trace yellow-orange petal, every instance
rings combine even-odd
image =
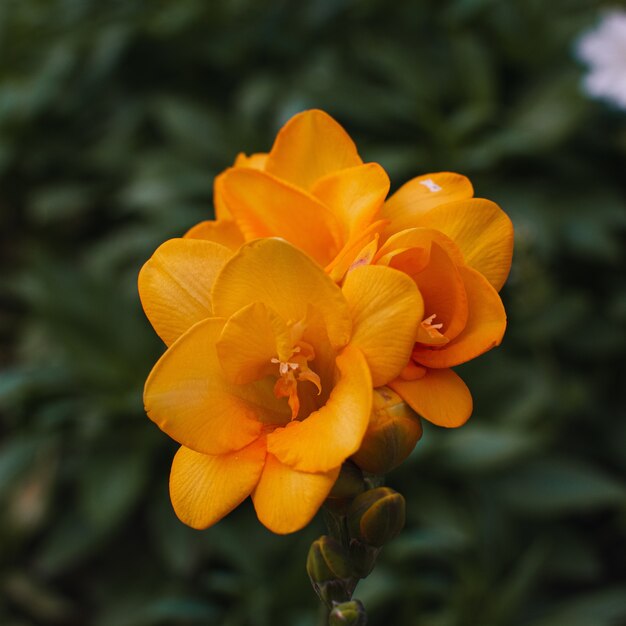
[[[224,326],[224,319],[210,318],[195,325],[175,342],[158,361],[147,379],[144,391],[144,404],[149,417],[166,433],[181,444],[198,452],[216,455],[240,449],[257,439],[262,431],[263,423],[285,423],[291,417],[288,408],[273,395],[273,382],[271,378],[246,385],[233,385],[224,378],[215,347]]]
[[[187,239],[198,239],[210,241],[220,244],[233,251],[237,250],[244,242],[243,234],[241,232],[235,221],[231,219],[222,219],[218,220],[207,220],[200,222],[188,230],[183,237]]]
[[[440,172],[423,175],[410,180],[392,195],[381,210],[381,217],[390,220],[390,224],[385,230],[383,234],[384,239],[402,230],[422,225],[417,220],[436,206],[458,200],[469,198],[473,197],[473,188],[470,182],[466,177],[459,174],[447,172]]]
[[[230,170],[227,169],[215,177],[213,184],[213,201],[216,219],[220,221],[225,220],[232,220],[233,218],[223,196],[223,181],[225,172]]]
[[[223,193],[223,188],[224,174],[228,169],[216,176],[214,181],[213,196],[214,200],[215,214],[219,221],[226,220],[231,220],[232,216],[225,200]],[[236,158],[233,167],[238,168],[246,168],[260,170],[264,169],[267,157],[267,153],[255,153],[248,157],[243,153],[239,153]]]
[[[337,219],[330,210],[314,197],[284,181],[278,179],[264,172],[245,168],[233,168],[221,175],[221,195],[247,241],[262,237],[281,237],[292,243],[323,265],[329,262],[340,249],[340,227]]]
[[[432,319],[434,325],[444,324],[441,332],[449,341],[461,333],[466,325],[468,317],[468,302],[461,270],[438,244],[433,241],[430,250],[429,261],[424,269],[413,275],[410,263],[406,265],[402,264],[403,254],[397,256],[392,259],[391,265],[406,272],[415,281],[424,300],[424,317],[437,316]],[[425,343],[437,345],[441,342],[427,340]],[[416,340],[420,340],[421,331],[417,333]]]
[[[216,345],[217,350],[225,377],[231,382],[237,384],[245,384],[262,378],[278,368],[272,364],[271,360],[278,356],[280,361],[286,362],[292,354],[293,344],[289,330],[285,322],[280,317],[261,302],[255,302],[242,309],[229,318]]]
[[[212,294],[212,303],[216,315],[227,318],[251,302],[262,302],[289,323],[295,323],[305,319],[311,305],[323,316],[330,342],[335,349],[346,345],[350,337],[352,324],[348,305],[339,288],[326,273],[305,254],[287,242],[272,237],[247,243],[226,263],[215,282]]]
[[[171,344],[181,335],[198,321],[212,316],[212,308],[210,296],[212,286],[217,274],[232,254],[228,248],[213,242],[190,239],[172,239],[163,243],[141,269],[138,279],[138,289],[143,308],[154,329],[167,345]]]
[[[204,529],[216,523],[248,497],[256,486],[262,473],[266,455],[265,439],[261,438],[240,450],[222,455],[204,455],[183,446],[178,451],[173,459],[169,485],[171,501],[176,514],[182,522],[196,529]]]
[[[369,246],[373,243],[374,247],[378,248],[379,233],[386,223],[384,220],[378,220],[369,226],[360,233],[355,233],[344,246],[331,262],[326,266],[325,270],[335,282],[340,283],[348,270],[359,261],[361,252],[369,253]]]
[[[466,264],[483,274],[496,290],[500,290],[510,271],[513,249],[513,226],[510,219],[497,204],[488,200],[476,198],[452,203],[437,207],[419,219],[419,225],[440,230],[453,240],[463,253]]]
[[[375,256],[374,263],[382,262],[388,266],[394,252],[410,249],[422,249],[428,251],[433,242],[438,244],[448,255],[453,260],[456,265],[460,265],[464,264],[464,257],[461,251],[455,243],[447,236],[440,231],[432,228],[425,228],[412,228],[401,231],[391,236],[380,248]],[[384,258],[388,259],[383,262]]]
[[[506,328],[506,314],[499,295],[485,277],[477,271],[467,267],[459,267],[459,271],[463,279],[468,300],[468,318],[464,329],[455,339],[441,348],[435,348],[431,349],[417,345],[413,352],[413,358],[421,364],[430,368],[448,368],[468,361],[478,356],[500,344]]]
[[[422,378],[408,381],[400,379],[391,382],[389,386],[405,400],[413,410],[429,421],[439,426],[451,428],[463,425],[469,418],[472,412],[473,403],[470,391],[462,379],[452,369],[429,369]]]
[[[359,348],[364,354],[371,371],[373,386],[378,387],[397,377],[409,360],[415,338],[417,327],[424,313],[424,302],[412,279],[399,271],[383,266],[363,266],[351,271],[346,277],[342,291],[349,305],[353,320],[353,333],[350,344]]]
[[[342,127],[326,113],[320,110],[307,110],[292,117],[279,132],[267,160],[265,167],[266,171],[305,189],[309,189],[315,181],[335,171],[362,164],[354,142]]]
[[[312,194],[330,209],[338,219],[342,232],[344,243],[353,234],[359,234],[371,224],[380,209],[389,190],[390,184],[389,178],[384,169],[378,163],[368,163],[334,172],[316,181],[312,189]]]
[[[268,453],[260,480],[252,494],[252,498],[258,518],[268,529],[278,534],[285,534],[298,531],[309,523],[327,497],[339,474],[340,466],[323,473],[308,473],[298,471],[282,463],[272,455]]]
[[[234,167],[242,167],[261,170],[265,169],[268,153],[254,153],[249,156],[242,152],[237,155],[234,163]]]
[[[370,373],[364,357],[358,348],[348,345],[337,358],[338,379],[325,405],[302,421],[294,421],[268,434],[268,450],[282,462],[299,471],[314,472],[324,472],[341,465],[343,461],[358,450],[368,425],[372,403],[372,386]]]

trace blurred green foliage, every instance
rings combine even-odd
[[[182,526],[172,513],[167,494],[168,467],[175,447],[143,416],[142,382],[163,348],[141,313],[135,286],[137,270],[158,244],[211,214],[212,176],[230,164],[238,151],[267,150],[276,131],[293,112],[319,106],[337,117],[354,137],[364,158],[383,163],[397,186],[414,175],[444,169],[469,174],[479,194],[498,201],[516,222],[516,251],[512,275],[503,293],[511,324],[503,347],[461,369],[475,395],[475,415],[465,428],[450,432],[428,427],[412,458],[389,476],[389,483],[407,496],[407,529],[385,550],[375,571],[357,590],[374,624],[418,626],[616,626],[626,624],[626,423],[624,408],[626,337],[626,177],[626,115],[584,97],[573,49],[576,36],[597,21],[601,5],[587,0],[429,0],[391,3],[381,0],[228,1],[182,0],[1,0],[0,13],[0,623],[4,626],[51,625],[136,626],[216,624],[227,626],[313,626],[320,616],[304,568],[309,542],[323,531],[320,519],[296,536],[276,537],[261,528],[247,504],[210,531],[199,533]]]

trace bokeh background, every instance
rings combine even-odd
[[[309,542],[324,531],[321,519],[293,537],[275,537],[261,527],[247,504],[208,532],[191,531],[175,519],[167,494],[168,467],[175,447],[144,415],[141,394],[144,379],[163,348],[141,312],[136,291],[136,273],[158,244],[212,215],[212,178],[242,152],[267,150],[277,129],[294,113],[309,107],[325,108],[351,132],[365,160],[380,161],[389,172],[395,189],[414,175],[448,169],[470,175],[478,195],[498,201],[517,226],[514,268],[503,294],[511,322],[503,346],[461,369],[475,395],[475,413],[465,428],[447,432],[428,426],[413,456],[387,480],[408,497],[408,521],[404,534],[384,550],[374,574],[357,589],[374,626],[618,626],[626,624],[626,365],[626,113],[587,98],[580,87],[584,69],[574,56],[575,39],[598,20],[604,5],[586,0],[427,0],[412,2],[377,0],[229,0],[4,0],[0,1],[0,625],[159,626],[163,625],[316,626],[321,616],[303,567]]]

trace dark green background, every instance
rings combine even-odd
[[[497,200],[516,222],[516,248],[512,274],[503,294],[511,322],[503,346],[460,370],[475,394],[475,413],[466,427],[448,432],[428,426],[413,456],[387,478],[408,500],[408,527],[384,552],[375,573],[358,588],[374,626],[603,626],[626,624],[626,423],[624,412],[626,325],[626,176],[626,113],[585,98],[573,47],[577,36],[597,21],[601,5],[585,0],[274,1],[236,0],[0,0],[0,622],[3,626],[50,625],[132,626],[218,624],[226,626],[314,626],[318,606],[303,569],[308,543],[323,530],[321,519],[294,536],[276,538],[259,525],[248,503],[206,533],[188,530],[172,515],[167,492],[168,467],[175,447],[142,413],[141,384],[163,348],[141,312],[136,291],[137,270],[158,244],[211,215],[212,178],[242,151],[268,150],[277,129],[293,113],[312,106],[325,108],[352,133],[364,159],[382,162],[396,187],[412,176],[442,169],[470,175],[478,195]]]

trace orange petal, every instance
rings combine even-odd
[[[281,237],[297,246],[321,264],[327,264],[338,251],[340,227],[337,218],[319,200],[289,184],[260,171],[244,168],[235,168],[223,173],[221,186],[222,196],[242,232],[247,240],[263,237]]]
[[[458,200],[469,198],[473,197],[473,189],[471,183],[465,176],[448,172],[428,174],[414,178],[401,187],[385,204],[381,212],[381,217],[390,220],[390,224],[384,232],[382,237],[386,238],[402,230],[422,225],[417,220],[436,206]]]
[[[234,220],[228,219],[221,219],[219,220],[206,220],[197,224],[187,231],[183,237],[187,239],[198,239],[212,241],[224,246],[233,251],[237,250],[244,242],[243,235]]]
[[[274,397],[271,378],[246,385],[233,385],[224,379],[215,346],[224,326],[224,319],[209,318],[195,325],[175,342],[156,364],[146,382],[144,393],[144,403],[149,417],[166,433],[181,444],[198,452],[215,455],[240,449],[258,438],[263,428],[263,423],[286,423],[290,417],[289,409]]]
[[[390,184],[389,178],[383,168],[376,163],[370,163],[334,172],[318,180],[312,188],[312,193],[334,213],[341,225],[344,243],[354,233],[360,233],[372,222],[382,205],[389,190]]]
[[[399,232],[391,236],[380,248],[375,257],[375,262],[381,262],[383,258],[391,256],[393,252],[414,248],[429,250],[432,242],[437,243],[448,255],[453,260],[456,265],[460,265],[464,264],[464,257],[461,251],[458,247],[451,239],[441,232],[432,228],[411,228]],[[384,263],[388,265],[389,261]]]
[[[248,156],[244,153],[239,153],[236,158],[234,165],[234,167],[243,167],[253,169],[264,170],[267,161],[268,153],[255,153]]]
[[[299,471],[316,472],[324,472],[341,465],[343,461],[358,450],[368,425],[372,401],[372,390],[371,377],[365,359],[359,350],[350,345],[337,357],[338,379],[326,404],[303,421],[293,421],[283,428],[279,428],[268,435],[268,451],[275,455],[280,461]]]
[[[345,346],[350,337],[352,323],[348,306],[339,288],[323,270],[302,252],[285,241],[271,238],[251,242],[243,246],[224,267],[215,282],[212,298],[215,315],[227,318],[252,302],[262,302],[284,319],[288,323],[294,323],[306,318],[309,306],[313,306],[323,317],[330,342],[336,349]]]
[[[369,246],[374,242],[373,246],[378,247],[379,233],[386,223],[383,219],[372,224],[360,233],[355,234],[344,246],[331,262],[326,266],[325,270],[335,282],[340,283],[348,270],[359,261],[360,256],[362,252],[368,254],[370,250]]]
[[[434,324],[443,324],[441,332],[449,341],[457,336],[465,327],[468,317],[468,303],[463,280],[460,270],[442,248],[436,243],[432,241],[429,260],[425,268],[413,275],[410,264],[406,265],[402,263],[404,255],[397,255],[392,261],[391,266],[402,270],[411,276],[416,283],[424,300],[424,317],[435,315]]]
[[[231,220],[232,216],[223,196],[223,185],[224,175],[227,169],[215,178],[213,192],[215,213],[218,220]],[[248,157],[243,153],[239,153],[236,158],[233,167],[238,168],[247,168],[259,170],[263,170],[267,159],[267,153],[255,153]]]
[[[250,494],[257,484],[262,472],[266,455],[265,439],[261,438],[244,448],[232,453],[214,456],[199,453],[184,447],[180,448],[174,458],[170,476],[170,495],[174,510],[182,522],[196,529],[204,529],[216,523],[235,508]]]
[[[281,535],[297,531],[309,523],[328,495],[339,474],[340,466],[323,473],[308,473],[297,471],[281,462],[272,455],[268,454],[260,480],[251,497],[259,520],[270,530]]]
[[[470,417],[473,406],[472,398],[469,389],[460,377],[452,369],[428,369],[426,375],[421,378],[409,381],[398,379],[389,383],[390,387],[403,398],[412,409],[429,421],[439,426],[451,428],[463,425]]]
[[[471,199],[463,201],[455,202],[438,207],[429,212],[419,220],[419,225],[440,230],[453,240],[463,253],[466,264],[483,274],[496,290],[500,290],[509,274],[513,250],[513,226],[510,219],[496,203],[483,199]]]
[[[422,365],[434,368],[446,368],[461,364],[474,358],[500,344],[506,328],[506,314],[502,303],[498,294],[482,274],[468,267],[460,267],[459,270],[463,279],[468,300],[468,318],[464,330],[452,341],[440,349],[430,349],[416,345],[413,354],[413,358]]]
[[[279,132],[266,162],[266,171],[305,189],[309,189],[316,180],[338,170],[362,164],[354,143],[347,133],[332,117],[320,110],[309,110],[293,116]]]
[[[225,220],[232,220],[233,218],[227,205],[223,195],[223,187],[224,173],[230,170],[227,169],[215,177],[213,185],[213,200],[216,219],[220,221]]]
[[[256,302],[235,313],[226,323],[216,347],[225,376],[231,383],[244,384],[263,378],[277,368],[271,364],[271,359],[277,356],[282,361],[287,361],[292,353],[293,344],[288,327],[282,319],[260,302]]]
[[[231,250],[214,242],[189,239],[173,239],[163,243],[141,269],[138,279],[138,288],[143,308],[154,329],[166,344],[170,345],[183,333],[197,322],[213,315],[210,297],[211,288],[217,274],[231,255]]]
[[[424,310],[423,300],[414,283],[408,276],[396,270],[382,266],[364,266],[354,270],[347,275],[342,291],[350,307],[353,320],[353,334],[350,344],[359,348],[363,353],[371,371],[373,386],[378,387],[397,377],[409,360],[414,343],[417,327],[422,318]]]

